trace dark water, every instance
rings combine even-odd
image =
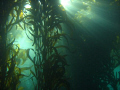
[[[105,86],[107,86],[106,81],[101,82],[100,78],[105,78],[106,76],[111,83],[111,84],[115,84],[114,79],[111,79],[108,74],[107,71],[110,71],[111,66],[107,67],[109,68],[104,68],[104,65],[107,65],[110,61],[111,60],[110,55],[111,50],[115,48],[113,44],[116,40],[116,36],[120,34],[120,6],[116,6],[110,10],[109,11],[110,6],[103,6],[105,5],[97,7],[98,6],[93,6],[94,12],[96,14],[100,16],[100,17],[104,19],[96,18],[96,20],[88,20],[87,24],[89,25],[87,26],[86,26],[82,24],[81,25],[75,24],[76,28],[76,29],[74,32],[74,36],[75,40],[70,43],[74,44],[74,46],[72,46],[78,50],[75,51],[77,52],[73,54],[72,53],[70,58],[72,75],[72,79],[71,81],[72,85],[71,85],[73,90],[108,90],[108,88],[101,89],[100,86],[100,85],[104,87]],[[80,37],[85,37],[85,41]],[[114,90],[113,88],[109,88],[109,90]],[[119,89],[116,90],[120,90],[120,87]],[[106,20],[108,21],[103,21]],[[103,4],[105,4],[104,2]]]

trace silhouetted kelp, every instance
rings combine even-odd
[[[112,50],[111,51],[110,55],[111,59],[111,66],[112,70],[113,70],[119,66],[120,64],[120,37],[119,39],[120,34],[118,33],[117,37],[116,35],[116,40],[113,42],[114,46]],[[117,83],[120,83],[120,77],[118,77],[116,76],[119,75],[120,76],[120,73],[118,72],[114,72],[115,74],[115,76],[111,78],[112,85],[111,83],[111,86],[115,89],[113,90],[117,90],[117,85],[120,85]]]
[[[19,87],[20,82],[20,78],[25,77],[23,76],[29,77],[21,73],[25,70],[30,70],[30,72],[34,76],[30,78],[33,80],[33,77],[35,77],[37,81],[37,85],[35,85],[34,89],[37,90],[58,90],[62,87],[64,87],[68,90],[70,90],[70,85],[68,81],[68,77],[65,76],[65,67],[68,65],[66,61],[66,56],[68,55],[62,55],[59,51],[58,49],[63,48],[70,50],[67,46],[63,45],[56,45],[58,44],[56,43],[64,38],[68,44],[67,34],[63,33],[63,29],[62,28],[61,23],[65,23],[68,25],[72,26],[72,24],[68,19],[65,10],[60,3],[59,4],[57,0],[51,1],[53,0],[29,0],[32,8],[31,8],[27,10],[31,13],[28,15],[23,16],[23,12],[24,6],[25,5],[27,1],[26,0],[14,1],[14,0],[9,3],[5,4],[10,7],[4,10],[6,10],[5,16],[11,16],[11,18],[8,22],[6,17],[4,20],[4,24],[5,28],[2,28],[4,32],[4,34],[6,38],[4,38],[4,47],[2,51],[4,51],[4,57],[0,57],[0,77],[2,77],[0,83],[2,85],[1,90],[7,90],[5,89],[12,90],[22,90],[23,88],[24,87]],[[14,25],[16,25],[16,31],[18,26],[23,30],[25,30],[26,34],[27,37],[33,42],[33,46],[35,46],[35,49],[19,49],[19,45],[12,44],[15,42],[15,37],[12,41],[10,38],[11,43],[7,41],[7,32],[8,34],[12,30]],[[19,68],[18,65],[23,65],[26,61],[28,57],[31,60],[34,65],[34,70],[36,71],[32,71],[32,66],[28,67]],[[30,50],[34,52],[35,55],[32,59],[30,52]],[[0,42],[3,42],[3,35],[0,34]],[[31,36],[33,36],[33,40],[27,33],[28,31]],[[34,27],[29,27],[27,30],[27,25],[30,25]],[[23,22],[24,26],[21,24]]]
[[[119,73],[117,72],[115,72],[115,68],[119,66],[120,65],[119,61],[120,63],[120,53],[119,55],[120,51],[119,52],[120,48],[120,45],[119,47],[120,41],[120,40],[115,40],[113,44],[114,44],[113,47],[109,53],[109,56],[107,56],[108,58],[104,60],[105,59],[95,62],[94,60],[94,68],[96,68],[96,71],[92,71],[91,74],[92,74],[90,78],[91,78],[91,82],[92,84],[90,85],[94,85],[94,87],[92,86],[91,88],[94,88],[98,90],[103,90],[101,89],[105,90],[109,90],[110,88],[110,87],[114,89],[112,90],[118,90],[118,86],[120,81],[120,78],[118,78]]]
[[[58,1],[54,2],[51,0],[45,0],[35,1],[31,0],[31,6],[33,8],[29,10],[33,16],[31,19],[32,20],[27,23],[30,24],[35,28],[30,28],[30,30],[28,32],[34,37],[33,44],[34,45],[36,50],[32,49],[28,49],[27,56],[28,54],[28,57],[34,64],[35,71],[30,70],[33,75],[36,79],[37,81],[37,85],[35,86],[35,90],[56,90],[62,88],[60,87],[64,87],[68,90],[70,90],[70,86],[66,76],[65,75],[65,66],[67,66],[67,63],[65,57],[67,55],[61,55],[58,50],[58,48],[67,48],[69,51],[69,49],[67,46],[63,45],[57,45],[58,40],[61,40],[61,37],[65,38],[68,43],[68,40],[65,33],[62,33],[62,28],[61,23],[67,23],[67,18],[68,20],[66,13],[63,9],[63,8]],[[35,54],[34,58],[31,57],[29,51],[32,50]]]
[[[2,1],[1,3],[2,9],[0,9],[2,13],[2,19],[1,23],[2,22],[0,26],[0,90],[22,90],[23,88],[24,87],[19,87],[20,82],[20,78],[27,75],[21,74],[21,72],[23,72],[25,70],[29,69],[30,71],[31,67],[26,67],[22,68],[16,67],[21,63],[17,63],[17,58],[19,54],[19,51],[22,51],[19,49],[19,45],[15,45],[13,44],[15,40],[14,38],[13,41],[12,41],[10,37],[7,37],[7,35],[12,29],[13,25],[14,25],[18,24],[20,27],[20,22],[21,22],[25,19],[23,18],[19,18],[20,16],[20,12],[23,8],[25,3],[25,0],[19,1],[10,0],[6,2]],[[24,64],[25,60],[23,60],[22,64]],[[15,9],[17,13],[15,16]],[[10,14],[11,16],[11,18],[7,18],[9,17]],[[22,29],[22,26],[21,27]]]

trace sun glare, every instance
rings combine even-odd
[[[70,2],[70,0],[60,0],[60,1],[64,8],[68,6]]]

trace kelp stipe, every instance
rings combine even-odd
[[[22,90],[23,88],[24,87],[19,87],[20,82],[20,78],[27,75],[22,74],[23,68],[16,67],[21,63],[17,63],[17,58],[19,54],[20,49],[19,46],[19,45],[12,44],[14,43],[16,38],[14,37],[10,34],[8,33],[12,31],[13,26],[18,24],[24,20],[24,17],[20,18],[20,10],[23,9],[23,8],[25,1],[23,0],[24,1],[9,0],[6,2],[3,0],[1,3],[1,7],[0,11],[1,12],[0,16],[1,15],[0,19],[1,17],[0,28],[0,90]],[[23,3],[23,6],[22,5]]]
[[[67,63],[65,57],[67,55],[63,55],[59,53],[58,48],[64,47],[67,48],[69,47],[62,45],[57,45],[57,43],[60,39],[61,41],[61,37],[65,38],[67,40],[66,36],[63,32],[62,34],[62,28],[61,23],[66,23],[67,21],[67,17],[66,12],[62,9],[60,4],[57,0],[53,2],[54,1],[44,0],[40,0],[38,1],[30,0],[32,9],[30,9],[30,11],[33,17],[31,19],[27,24],[31,24],[32,28],[31,26],[29,30],[28,28],[28,32],[34,37],[33,44],[35,46],[35,50],[33,49],[29,49],[28,50],[27,54],[29,59],[34,63],[34,67],[35,71],[31,70],[30,70],[33,75],[36,79],[37,81],[37,85],[35,85],[35,90],[58,90],[62,87],[64,87],[67,89],[65,90],[70,90],[70,85],[68,81],[67,82],[67,77],[65,77],[65,66],[67,66]],[[35,54],[34,58],[31,58],[30,54],[30,50],[32,50]],[[33,82],[34,84],[34,81]]]
[[[0,13],[1,12],[0,31],[0,89],[3,90],[13,90],[11,89],[16,90],[17,88],[18,83],[19,85],[19,76],[17,76],[21,74],[20,73],[15,66],[15,58],[18,52],[19,52],[19,48],[16,49],[16,52],[15,49],[14,50],[12,43],[13,45],[14,40],[11,42],[10,43],[6,43],[7,41],[7,32],[9,28],[9,27],[6,26],[6,23],[9,15],[9,11],[11,10],[12,7],[13,9],[12,5],[10,7],[10,3],[13,4],[11,3],[15,2],[11,0],[11,2],[8,1],[7,3],[3,1],[2,0],[0,7],[1,5],[1,9]],[[18,71],[17,73],[15,72]]]
[[[68,40],[65,33],[62,32],[62,28],[61,23],[67,23],[67,16],[64,9],[63,8],[57,0],[53,2],[54,1],[48,0],[29,0],[32,8],[31,8],[27,10],[31,14],[27,14],[23,15],[22,12],[23,14],[24,5],[25,5],[27,1],[25,0],[15,1],[13,0],[6,4],[6,5],[10,6],[2,10],[2,12],[6,12],[5,14],[3,13],[3,16],[7,16],[3,19],[3,21],[1,25],[0,42],[1,54],[2,52],[0,59],[0,75],[1,79],[0,83],[1,87],[1,90],[7,90],[5,89],[14,90],[22,90],[23,88],[24,87],[19,87],[20,82],[20,78],[21,78],[27,75],[21,74],[24,70],[30,70],[30,71],[32,75],[31,79],[33,80],[33,85],[35,86],[35,90],[58,90],[62,87],[67,88],[65,89],[70,90],[70,85],[68,81],[67,82],[68,78],[65,75],[65,66],[67,66],[66,57],[66,55],[61,54],[59,51],[60,48],[65,48],[69,50],[68,46],[56,44],[63,39],[61,38],[65,38],[66,42],[68,42]],[[10,34],[8,36],[8,33],[10,33],[13,29],[15,26],[17,31],[18,27],[23,30],[25,30],[26,36],[33,42],[32,46],[36,47],[33,49],[27,48],[29,49],[21,49],[19,44],[16,45],[14,44],[15,40],[19,37],[14,37]],[[22,68],[16,67],[22,63],[23,65],[26,61],[28,57],[30,61],[31,60],[34,65],[35,66],[26,67]],[[33,77],[35,77],[37,81],[37,84],[34,83]],[[30,53],[31,50],[33,52],[35,56],[33,57]],[[9,21],[7,21],[7,17],[10,15]],[[11,37],[7,39],[7,36]],[[30,68],[34,67],[34,70]],[[23,56],[23,52],[24,54],[26,56]]]

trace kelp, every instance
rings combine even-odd
[[[15,37],[14,40],[5,47],[8,48],[12,46],[15,40]]]
[[[64,39],[66,40],[67,44],[69,44],[67,36],[67,34],[63,33],[62,25],[60,24],[65,23],[68,25],[72,26],[72,24],[68,19],[65,10],[62,6],[57,0],[53,3],[53,1],[51,0],[30,0],[30,3],[32,8],[28,9],[28,10],[31,14],[23,16],[23,11],[22,11],[26,2],[26,0],[19,0],[21,1],[12,2],[11,6],[10,7],[9,12],[12,18],[10,20],[7,24],[6,27],[7,33],[11,31],[13,26],[16,25],[16,31],[18,26],[23,30],[25,30],[26,35],[33,43],[34,49],[30,49],[30,48],[25,50],[19,48],[19,46],[16,46],[12,43],[14,43],[15,39],[10,43],[6,45],[6,50],[7,58],[5,62],[1,61],[0,62],[5,63],[6,61],[6,64],[2,66],[2,69],[7,71],[7,73],[3,72],[2,77],[4,74],[5,83],[3,84],[5,84],[3,89],[20,90],[24,89],[22,88],[24,87],[18,87],[20,83],[19,79],[25,76],[28,77],[32,74],[33,76],[31,77],[32,81],[34,76],[35,77],[37,81],[37,85],[34,84],[35,88],[35,90],[56,90],[62,88],[60,87],[64,87],[68,90],[70,90],[70,84],[69,84],[67,76],[65,75],[67,63],[66,58],[67,54],[63,55],[58,50],[64,48],[69,50],[68,46],[62,45],[58,45],[59,41],[61,41]],[[28,67],[24,67],[20,68],[16,66],[22,65],[27,61],[25,60],[30,60],[35,65]],[[30,70],[31,74],[27,76],[21,73],[26,70]],[[32,53],[36,56],[32,57],[30,51],[34,52]],[[26,25],[31,26],[27,29]],[[3,69],[3,66],[7,68]],[[22,23],[23,24],[25,25],[23,27]],[[34,67],[34,70],[31,68]],[[32,36],[33,38],[30,37]],[[4,81],[3,79],[2,82]]]
[[[18,54],[17,57],[19,60],[20,58],[22,62],[21,65],[23,65],[26,61],[28,57],[27,56],[27,50],[24,49],[20,49]]]
[[[118,66],[120,65],[120,45],[119,47],[120,42],[119,37],[119,33],[113,43],[113,48],[111,48],[110,54],[110,58],[107,60],[100,61],[100,63],[99,63],[101,66],[99,71],[101,72],[99,74],[95,73],[93,74],[95,74],[94,79],[97,83],[99,80],[99,87],[100,85],[99,89],[106,89],[107,85],[110,84],[113,89],[116,90],[117,90],[119,82],[120,82],[120,78],[118,77],[119,73],[119,71],[114,70],[119,67]]]
[[[117,34],[116,39],[113,43],[114,47],[111,51],[111,54],[110,55],[112,59],[113,67],[115,68],[120,65],[120,50],[119,52],[120,48],[120,38],[119,37],[120,35],[118,35]]]
[[[20,81],[21,83],[20,79],[24,77],[29,77],[23,74],[20,74],[25,70],[30,70],[32,66],[31,67],[27,67],[19,68],[18,65],[20,65],[20,58],[24,59],[23,60],[22,64],[24,64],[27,59],[26,57],[21,57],[20,54],[21,50],[20,50],[19,46],[18,46],[14,44],[15,40],[15,37],[12,41],[10,37],[8,42],[8,39],[7,34],[11,31],[12,31],[13,26],[15,25],[21,27],[21,29],[24,29],[22,25],[21,26],[20,22],[24,22],[24,19],[27,17],[20,17],[20,11],[23,9],[26,2],[25,0],[22,0],[14,2],[14,0],[10,0],[10,1],[8,0],[7,4],[6,2],[1,2],[1,3],[6,6],[5,7],[3,10],[4,14],[3,14],[4,16],[2,23],[0,30],[1,32],[2,30],[2,34],[0,31],[0,53],[1,53],[0,58],[0,89],[3,90],[23,90],[23,87],[19,87]],[[9,19],[9,22],[7,22],[7,19]],[[25,51],[24,55],[26,53]],[[16,11],[16,16],[15,14]],[[31,16],[26,16],[29,17]],[[2,49],[1,47],[2,45]],[[18,60],[18,64],[17,62]],[[9,16],[10,15],[12,16]],[[10,41],[12,42],[9,42]],[[2,51],[2,54],[1,52]]]
[[[60,87],[64,87],[68,90],[70,90],[70,85],[68,81],[67,82],[67,78],[65,75],[66,69],[64,68],[68,65],[66,61],[66,56],[68,55],[62,55],[60,54],[58,49],[64,48],[69,50],[70,51],[69,47],[64,45],[57,45],[58,41],[62,40],[64,38],[69,45],[69,43],[66,34],[61,32],[63,31],[61,23],[67,23],[67,25],[73,24],[69,23],[68,23],[67,19],[68,19],[65,11],[62,6],[60,6],[61,4],[57,2],[54,3],[48,0],[43,0],[35,1],[31,0],[31,5],[32,9],[29,9],[29,10],[33,16],[33,17],[29,18],[32,19],[27,23],[26,24],[34,26],[33,27],[29,27],[28,31],[26,30],[34,39],[33,41],[33,45],[35,45],[35,51],[34,49],[28,49],[27,52],[27,57],[33,62],[34,66],[34,70],[30,70],[31,74],[32,72],[33,77],[31,77],[32,81],[34,76],[35,77],[37,81],[37,85],[35,85],[35,90],[56,90],[62,88]],[[33,51],[35,56],[31,58],[30,51],[31,50]],[[28,37],[30,38],[29,35]]]
[[[3,68],[2,67],[5,66],[7,67],[3,67],[7,69],[5,69],[6,71],[6,73],[2,73],[1,76],[5,76],[5,77],[1,79],[4,79],[4,82],[1,83],[4,83],[4,87],[3,85],[2,88],[4,90],[10,89],[9,90],[13,89],[17,89],[18,88],[17,85],[19,82],[19,78],[21,75],[20,70],[19,72],[19,68],[18,70],[16,66],[15,67],[16,63],[15,58],[19,51],[19,47],[17,51],[13,50],[15,49],[11,47],[13,46],[14,45],[10,46],[8,49],[7,47],[6,53],[6,57],[7,57],[4,63],[2,63],[2,64],[1,71]]]

